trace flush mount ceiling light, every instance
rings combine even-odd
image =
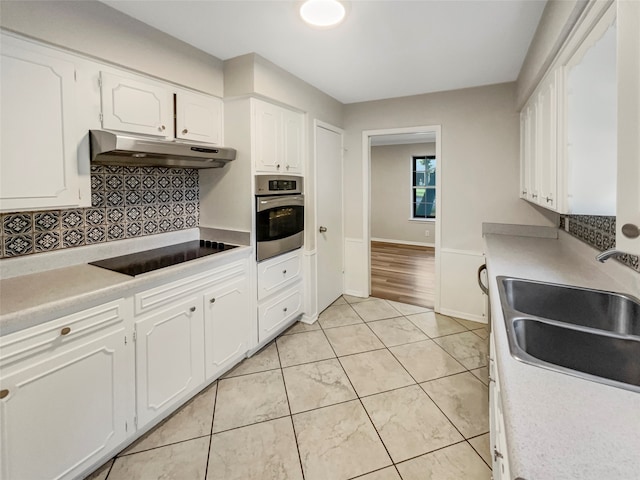
[[[331,27],[337,25],[344,19],[346,12],[345,6],[340,2],[336,0],[307,0],[300,6],[300,15],[304,21],[313,26],[323,28]]]

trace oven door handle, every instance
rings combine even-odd
[[[304,206],[304,195],[295,195],[291,196],[285,195],[284,196],[270,197],[257,197],[256,211],[260,212],[274,208],[280,207],[295,206]]]

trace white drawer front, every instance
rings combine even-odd
[[[266,339],[284,325],[302,312],[303,306],[303,287],[301,282],[292,287],[270,301],[266,302],[259,306],[259,341],[261,342]]]
[[[0,338],[0,349],[1,353],[0,364],[5,367],[17,361],[40,354],[51,355],[66,347],[73,345],[75,341],[85,338],[89,335],[107,328],[120,324],[126,316],[126,302],[124,298],[107,303],[24,330]]]
[[[302,264],[299,250],[292,253],[280,256],[268,261],[258,264],[258,299],[260,300],[269,296],[275,293],[286,286],[296,282],[301,277],[301,273]]]

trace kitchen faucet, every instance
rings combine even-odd
[[[599,262],[603,263],[608,259],[613,256],[624,255],[628,253],[621,251],[620,251],[614,248],[602,252],[595,257]]]

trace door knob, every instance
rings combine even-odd
[[[624,236],[628,238],[633,239],[638,238],[640,235],[640,229],[636,225],[629,223],[623,225],[621,231]]]
[[[327,228],[323,226],[320,226],[319,228],[319,232],[322,233],[323,233],[327,232]]]
[[[186,128],[182,130],[182,134],[187,134],[188,132],[188,131]]]

